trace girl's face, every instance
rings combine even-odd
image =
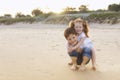
[[[83,30],[83,26],[82,23],[77,22],[73,24],[76,26],[74,26],[75,30],[78,34],[81,34]]]

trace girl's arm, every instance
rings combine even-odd
[[[69,47],[68,50],[68,52],[72,52],[73,50],[77,50],[83,42],[84,41],[86,37],[85,37],[81,38],[81,40],[77,43],[79,44],[77,44],[73,47]]]
[[[81,40],[77,43],[79,44],[76,44],[73,48],[72,46],[72,50],[75,50],[80,47],[81,43],[82,44],[86,37],[85,37],[81,38]]]
[[[67,46],[67,51],[68,53],[72,52],[72,48],[73,46],[69,44]]]
[[[96,49],[92,48],[92,67],[93,65],[92,69],[95,70],[96,70],[96,59],[95,50]]]

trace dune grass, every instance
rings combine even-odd
[[[84,13],[70,14],[55,14],[49,13],[51,14],[45,14],[35,17],[27,17],[13,18],[0,18],[0,24],[3,24],[8,25],[20,22],[27,23],[41,22],[45,23],[54,24],[68,24],[69,21],[74,19],[77,18],[81,18],[87,20],[88,22],[99,23],[104,23],[113,24],[120,23],[120,12],[103,12],[101,13]]]

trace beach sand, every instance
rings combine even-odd
[[[39,23],[29,24],[17,23],[19,24],[7,25],[1,25],[0,28],[0,80],[120,80],[120,75],[119,77],[120,71],[120,24],[113,25],[103,24],[90,24],[90,37],[92,40],[94,44],[96,52],[97,62],[97,71],[93,71],[89,68],[91,68],[91,64],[90,62],[87,66],[87,70],[84,72],[78,71],[74,71],[70,70],[70,66],[66,65],[70,60],[66,50],[66,41],[63,35],[64,30],[68,26],[64,25],[60,25],[44,24]]]

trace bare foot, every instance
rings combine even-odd
[[[85,71],[86,69],[85,65],[81,65],[80,67],[80,71]]]
[[[92,67],[92,70],[96,71],[96,67]]]
[[[73,62],[69,62],[68,65],[73,65]]]
[[[80,68],[78,67],[77,66],[73,64],[71,67],[71,70],[78,70]]]

